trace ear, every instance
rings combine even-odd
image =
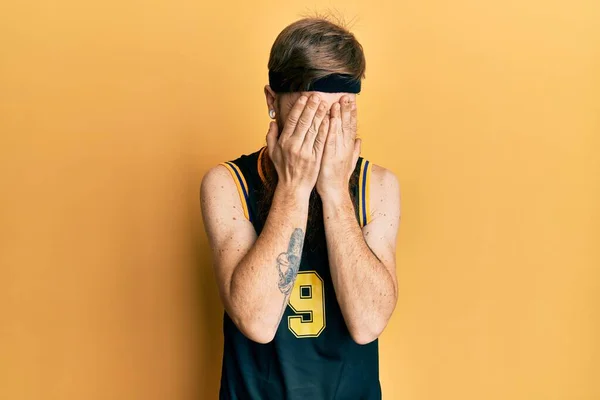
[[[276,94],[271,88],[268,84],[264,88],[264,90],[266,101],[268,107],[268,111],[270,110],[274,110],[278,113],[279,110],[276,109]]]

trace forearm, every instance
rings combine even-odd
[[[390,273],[383,264],[373,253],[364,240],[361,229],[358,225],[350,196],[347,194],[323,198],[323,208],[327,245],[331,274],[338,302],[349,330],[356,342],[367,343],[378,337],[387,323],[394,309],[396,301],[396,291],[394,281]]]
[[[268,341],[275,333],[297,275],[306,227],[308,210],[308,198],[278,185],[275,192],[271,208],[263,229],[254,244],[236,267],[231,279],[229,295],[229,307],[234,315],[234,320],[243,331],[259,333],[267,338],[262,341]]]

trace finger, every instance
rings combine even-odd
[[[320,98],[317,94],[313,94],[308,101],[302,113],[296,126],[294,131],[291,136],[297,139],[302,143],[303,140],[312,123],[315,114],[317,110],[320,103]]]
[[[271,121],[269,125],[269,129],[267,133],[266,139],[267,143],[267,148],[269,156],[272,159],[273,152],[277,143],[277,137],[278,129],[277,124],[275,121]]]
[[[340,109],[340,103],[335,103],[332,108],[331,113],[331,117],[329,123],[329,127],[326,144],[330,145],[335,145],[341,128]]]
[[[331,109],[331,117],[334,118],[339,118],[340,116],[340,104],[338,101],[336,104],[335,102]]]
[[[320,128],[325,117],[327,112],[327,106],[325,102],[321,102],[318,107],[310,127],[304,139],[303,146],[309,149],[312,149]]]
[[[285,140],[293,134],[302,114],[307,102],[307,97],[303,95],[299,97],[289,113],[282,132],[281,135],[281,140]]]
[[[313,148],[317,155],[317,160],[320,161],[320,156],[321,158],[328,134],[329,128],[329,118],[324,118],[321,124],[317,135],[314,141]]]
[[[351,133],[352,128],[351,125],[351,120],[352,104],[348,96],[343,96],[341,100],[341,112],[342,126],[344,133]]]

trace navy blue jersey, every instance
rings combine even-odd
[[[273,341],[267,344],[259,344],[244,336],[225,312],[224,319],[224,349],[220,396],[220,400],[377,400],[381,399],[378,364],[378,340],[366,345],[357,345],[350,336],[337,301],[330,272],[325,240],[323,235],[311,240],[310,225],[307,232],[297,277],[286,308]],[[265,193],[264,154],[266,147],[258,151],[229,162],[223,163],[231,173],[237,185],[246,217],[251,221],[257,233],[261,233],[266,217],[261,201]],[[370,163],[360,157],[350,182],[350,190],[354,203],[358,224],[364,226],[370,219],[368,202]]]

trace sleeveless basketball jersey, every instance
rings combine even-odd
[[[381,400],[378,363],[378,341],[363,345],[356,344],[350,336],[337,301],[330,273],[326,246],[312,247],[305,242],[298,275],[283,316],[273,341],[267,344],[259,344],[245,337],[225,312],[223,328],[224,336],[224,348],[220,395],[221,400]],[[261,232],[265,221],[260,221],[258,204],[264,178],[260,162],[267,148],[263,147],[259,151],[222,164],[230,171],[238,189],[246,217],[252,222],[257,234]],[[369,222],[369,185],[371,166],[368,160],[359,157],[354,173],[359,176],[352,188],[358,224],[363,226]],[[272,269],[277,268],[274,259]]]

